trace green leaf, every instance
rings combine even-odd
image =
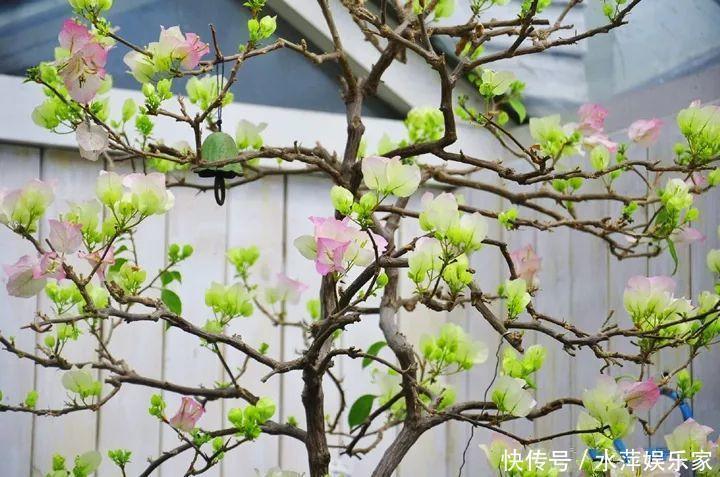
[[[509,105],[517,114],[519,122],[523,123],[527,116],[526,109],[524,105],[521,100],[515,98],[507,100]]]
[[[348,423],[351,428],[359,425],[364,422],[370,413],[372,408],[373,402],[376,396],[367,393],[366,395],[360,396],[352,405],[348,415]]]
[[[386,346],[387,343],[383,341],[379,341],[372,344],[367,350],[366,354],[372,356],[376,356],[382,348]],[[373,360],[367,356],[362,359],[362,368],[364,368],[371,364]]]
[[[182,305],[181,300],[177,294],[171,290],[163,287],[161,294],[161,299],[167,306],[170,311],[178,315],[182,314]]]
[[[178,271],[166,271],[161,274],[161,281],[164,288],[166,286],[174,281],[182,282],[182,274]]]
[[[169,284],[173,281],[173,277],[169,271],[166,271],[161,274],[160,279],[161,277],[161,282],[163,286],[167,286]]]
[[[115,272],[119,271],[123,264],[127,262],[128,260],[124,258],[115,258],[115,263],[109,267],[109,271],[111,272]]]
[[[669,251],[674,263],[674,267],[672,273],[673,276],[677,271],[678,266],[679,262],[677,253],[676,248],[674,242],[670,239],[669,238],[665,241],[667,241]]]

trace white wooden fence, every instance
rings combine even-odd
[[[312,263],[301,257],[291,244],[294,238],[311,230],[307,216],[331,214],[327,184],[314,177],[296,177],[267,179],[230,191],[225,207],[216,206],[210,194],[200,195],[189,189],[175,190],[177,204],[167,216],[144,223],[137,238],[141,264],[149,270],[162,267],[167,246],[174,242],[193,244],[196,254],[181,269],[184,279],[179,291],[183,299],[185,318],[202,325],[209,315],[203,297],[209,282],[233,280],[224,258],[227,247],[256,244],[262,249],[261,268],[273,275],[280,270],[311,285],[306,298],[318,290],[319,280]],[[138,475],[147,459],[178,445],[177,438],[146,413],[151,390],[129,385],[98,412],[75,413],[56,419],[0,412],[0,476],[24,476],[48,470],[53,452],[70,456],[92,449],[128,448],[134,452],[128,475]],[[657,264],[640,259],[617,264],[598,239],[561,229],[552,233],[506,232],[493,225],[489,236],[507,241],[515,248],[531,242],[543,259],[541,287],[536,303],[538,310],[563,317],[585,329],[598,330],[612,308],[619,323],[629,324],[622,307],[622,290],[631,275],[668,273],[670,258],[662,257]],[[195,340],[173,329],[164,333],[161,324],[139,323],[116,332],[111,350],[144,375],[195,385],[211,385],[224,377],[220,363]],[[64,210],[67,202],[88,199],[101,165],[80,161],[76,152],[54,146],[0,145],[0,187],[16,187],[30,179],[57,180],[57,195],[50,217]],[[226,114],[226,125],[241,117],[271,122],[265,139],[270,145],[318,138],[330,147],[337,147],[344,136],[344,119],[338,116],[235,105]],[[428,432],[404,460],[397,476],[457,476],[470,430],[468,425],[454,423]],[[538,378],[537,400],[541,404],[558,396],[577,395],[593,384],[601,366],[585,352],[573,358],[544,337],[528,336],[527,341],[548,344],[550,355]],[[254,445],[238,447],[209,476],[245,477],[277,465],[302,472],[306,468],[304,447],[292,439],[263,436]],[[39,391],[39,407],[61,407],[66,398],[58,374],[0,352],[0,386],[6,402],[19,403],[31,388]],[[717,192],[700,200],[703,217],[699,225],[709,240],[680,250],[682,265],[678,272],[679,292],[693,297],[713,284],[704,264],[706,251],[719,245],[716,230],[720,217]],[[401,312],[400,324],[412,342],[448,321],[459,323],[495,351],[498,339],[476,311],[461,310],[440,314],[418,308],[414,313]],[[295,416],[303,426],[304,416],[300,400],[301,381],[299,375],[282,375],[256,386],[264,370],[252,365],[243,380],[257,394],[272,396],[279,404],[279,421]],[[279,329],[257,316],[233,321],[231,330],[255,345],[265,341],[274,355],[287,359],[297,352],[302,343],[297,328]],[[48,303],[44,298],[24,300],[9,297],[0,291],[0,331],[15,338],[18,347],[33,350],[35,334],[19,328]],[[720,428],[720,415],[716,409],[720,380],[717,374],[718,350],[691,365],[694,375],[704,380],[707,387],[694,404],[696,418],[706,424]],[[577,411],[570,409],[534,422],[516,422],[510,427],[520,434],[540,436],[574,427]],[[453,380],[459,399],[482,399],[494,366],[494,359]],[[480,250],[474,262],[478,282],[487,290],[494,290],[507,273],[495,250]],[[343,361],[336,371],[344,378],[347,402],[373,389],[368,371],[361,370],[359,361]],[[365,347],[382,338],[375,316],[368,316],[341,335],[344,344]],[[48,140],[21,118],[10,122],[3,118],[2,132],[24,142],[46,145]],[[463,475],[488,475],[478,444],[489,440],[488,433],[476,429]],[[463,148],[488,158],[501,157],[499,150],[480,133],[462,130]],[[0,233],[0,263],[11,263],[30,249],[4,229]],[[211,430],[227,425],[224,416],[233,403],[210,403],[201,425]],[[402,125],[388,121],[368,120],[369,150],[384,131],[399,137]],[[364,459],[344,463],[354,476],[367,477],[385,447],[381,446]],[[505,207],[500,198],[470,190],[464,194],[468,202],[489,208]],[[89,359],[94,350],[90,339],[84,336],[67,351],[71,359]],[[183,475],[189,461],[182,456],[162,466],[157,475],[172,477]],[[664,354],[653,371],[657,374],[684,359],[684,349]],[[339,398],[331,382],[327,382],[328,413],[332,413]],[[658,159],[669,154],[673,140],[667,139],[650,153]],[[16,89],[19,104],[34,105],[38,95]],[[410,220],[400,231],[400,241],[407,241],[418,229]],[[568,438],[552,445],[553,449],[579,449],[579,442]],[[118,474],[106,458],[98,474],[104,477]],[[171,412],[179,405],[180,396],[165,394]],[[657,442],[680,418],[672,419],[652,441]],[[289,309],[289,317],[304,316],[303,304]],[[231,364],[240,365],[241,355],[230,353]],[[596,208],[597,214],[612,214],[618,211]],[[645,447],[649,442],[638,439],[632,445]],[[668,130],[674,129],[672,117],[667,119]]]

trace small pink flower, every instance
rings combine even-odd
[[[315,261],[317,272],[324,276],[332,272],[344,272],[345,268],[343,262],[344,256],[351,242],[342,242],[328,238],[317,238],[317,257]]]
[[[12,265],[6,265],[3,267],[7,278],[6,288],[9,295],[17,297],[28,298],[36,295],[43,290],[47,281],[44,276],[36,277],[36,272],[39,267],[38,260],[29,255],[25,255]]]
[[[106,254],[104,249],[90,253],[78,252],[79,257],[87,261],[93,270],[99,263],[96,273],[101,281],[105,281],[105,273],[107,266],[115,263],[114,252],[114,247],[111,246]]]
[[[72,253],[78,250],[82,243],[81,225],[68,222],[52,219],[48,221],[50,226],[49,241],[57,253]]]
[[[105,68],[108,50],[97,41],[85,26],[68,18],[64,23],[58,38],[61,48],[66,49],[69,55],[58,64],[58,70],[71,97],[80,103],[89,103],[94,97],[101,86],[106,73]]]
[[[187,53],[182,62],[182,66],[187,69],[193,69],[198,65],[202,57],[209,52],[209,48],[208,44],[202,42],[197,34],[193,33],[187,33],[185,36],[185,41],[182,47]]]
[[[586,148],[591,149],[598,145],[601,145],[607,148],[610,153],[615,153],[618,149],[618,143],[611,141],[607,135],[600,133],[596,133],[583,138],[583,144]]]
[[[202,57],[209,52],[209,48],[208,44],[201,42],[199,36],[194,33],[183,34],[178,26],[175,26],[167,29],[161,28],[158,46],[158,50],[160,54],[169,54],[173,60],[179,60],[182,66],[187,69],[191,69],[196,67]]]
[[[42,255],[39,262],[38,262],[33,269],[33,278],[37,279],[48,278],[53,278],[57,280],[63,280],[66,276],[64,269],[62,265],[62,260],[60,260],[56,252],[49,252]]]
[[[670,276],[654,276],[650,277],[640,276],[634,276],[629,279],[626,288],[626,290],[649,293],[668,293],[672,294],[674,292],[676,285],[675,281]]]
[[[706,237],[703,233],[696,229],[691,227],[686,227],[673,234],[673,239],[676,244],[690,244],[695,242],[699,242],[701,243],[705,241]]]
[[[697,187],[698,188],[705,188],[708,184],[707,177],[702,174],[698,172],[695,172],[685,181],[687,185],[693,188]]]
[[[660,396],[660,390],[652,378],[644,381],[629,383],[621,383],[620,387],[623,392],[623,396],[628,406],[636,412],[642,412],[650,410],[658,400]]]
[[[528,286],[533,286],[536,280],[536,276],[541,267],[541,259],[535,252],[533,246],[529,244],[524,247],[514,251],[510,254],[517,276],[524,280]]]
[[[307,285],[297,280],[292,279],[283,273],[279,273],[277,276],[277,285],[275,289],[279,298],[280,299],[292,304],[296,304],[299,303],[300,297],[303,292],[308,289]]]
[[[636,121],[631,124],[628,130],[628,137],[636,143],[645,147],[649,147],[655,143],[659,136],[661,127],[663,126],[663,120],[656,118],[647,120],[641,119]]]
[[[608,110],[598,104],[590,103],[586,103],[581,106],[578,111],[578,115],[580,119],[579,129],[585,132],[592,133],[598,133],[603,131],[604,127],[604,122],[608,114]]]
[[[349,226],[349,217],[339,220],[332,217],[310,217],[309,219],[314,225],[314,234],[301,236],[294,241],[296,247],[304,257],[315,261],[317,272],[324,276],[332,272],[343,272],[351,265],[366,266],[375,259],[375,246],[379,255],[384,253],[388,242],[381,236]]]
[[[194,429],[197,422],[205,412],[203,406],[194,399],[189,397],[183,397],[180,408],[174,416],[169,421],[172,426],[184,432],[189,432]]]

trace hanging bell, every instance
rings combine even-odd
[[[226,194],[225,180],[236,177],[242,173],[240,165],[236,164],[221,166],[216,168],[212,167],[212,163],[220,162],[232,159],[238,156],[239,152],[234,139],[229,134],[222,132],[212,132],[204,141],[202,145],[202,158],[208,167],[197,171],[200,177],[214,177],[214,191],[215,199],[218,205],[224,205]]]

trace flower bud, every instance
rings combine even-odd
[[[348,190],[341,186],[336,186],[332,187],[330,195],[333,206],[337,211],[344,215],[348,215],[351,211],[354,200],[352,193]]]
[[[378,204],[378,198],[376,194],[372,192],[366,192],[361,198],[359,203],[363,211],[369,212],[373,210]]]

